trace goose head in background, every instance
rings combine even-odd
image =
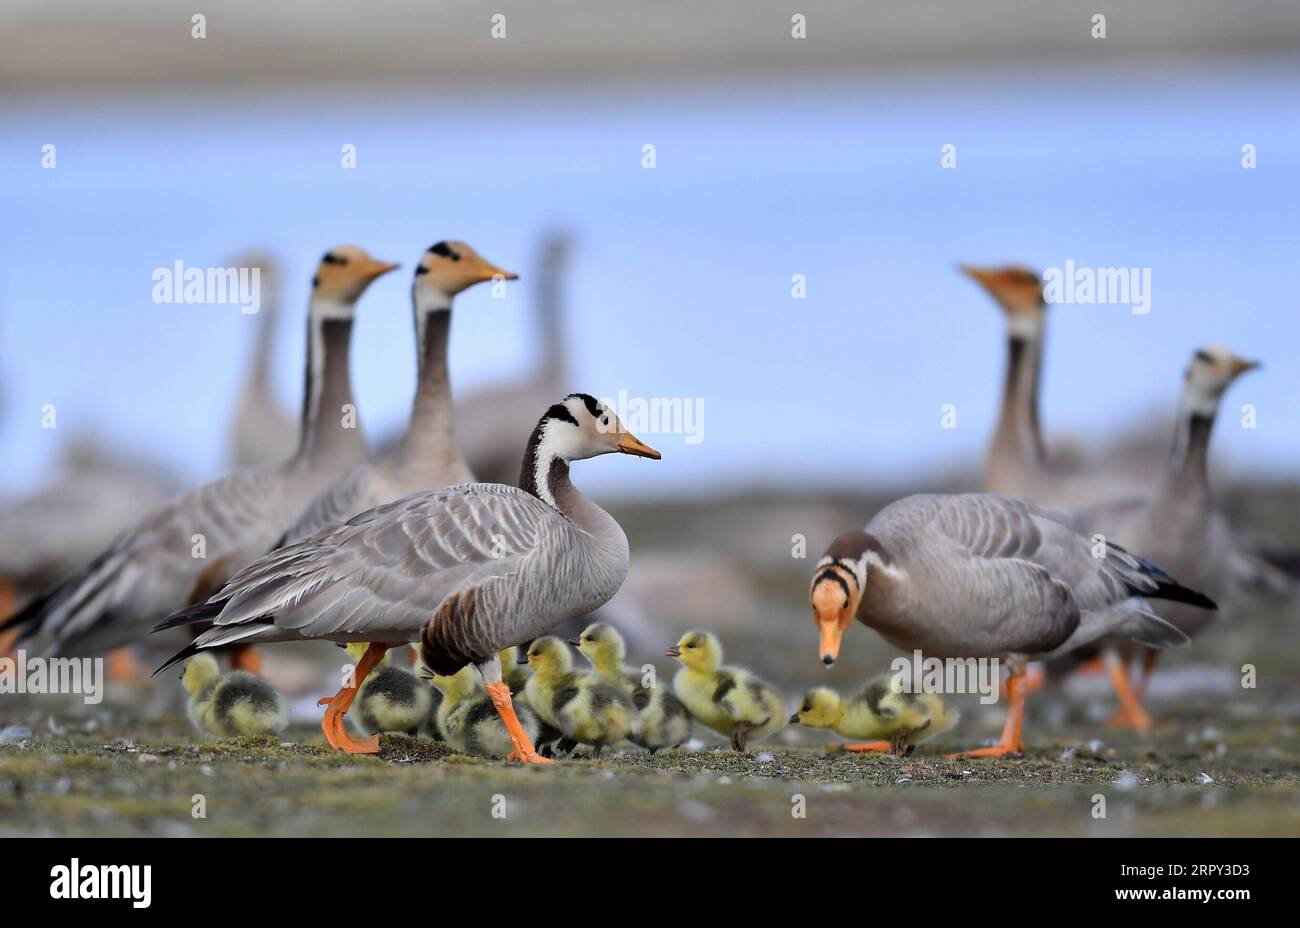
[[[961,265],[961,271],[979,283],[1004,311],[1008,341],[1006,373],[996,428],[985,462],[984,482],[987,489],[1008,495],[1035,497],[1045,479],[1051,476],[1042,437],[1038,408],[1038,399],[1046,309],[1041,278],[1032,271],[1017,265],[989,268]]]
[[[350,308],[375,279],[401,266],[375,259],[362,248],[352,245],[340,245],[331,249],[322,257],[312,283],[312,304],[330,304]]]
[[[1040,333],[1044,321],[1046,307],[1040,275],[1023,266],[1013,264],[994,268],[963,265],[958,266],[964,274],[979,283],[1001,307],[1007,318],[1009,334],[1031,337]]]
[[[1243,373],[1257,369],[1261,366],[1258,361],[1242,358],[1227,348],[1217,345],[1212,345],[1198,349],[1194,353],[1184,374],[1183,403],[1186,412],[1213,416],[1225,391]]]
[[[505,270],[486,260],[471,247],[463,242],[454,240],[437,242],[425,252],[416,268],[413,289],[417,305],[421,302],[420,297],[436,298],[443,297],[449,306],[452,297],[474,285],[496,279],[517,280],[519,275]]]

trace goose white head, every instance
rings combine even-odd
[[[662,455],[626,430],[614,412],[589,394],[574,393],[549,408],[533,431],[524,460],[520,486],[554,506],[556,502],[550,489],[550,473],[553,466],[615,452],[659,460]]]
[[[1214,416],[1224,392],[1241,374],[1260,367],[1260,362],[1243,358],[1223,346],[1208,346],[1195,351],[1185,372],[1185,380],[1183,392],[1183,405],[1187,411],[1208,416]]]
[[[360,247],[352,245],[339,245],[329,250],[322,258],[312,282],[312,299],[316,302],[346,306],[354,304],[370,284],[380,276],[399,267],[398,264],[377,260]]]
[[[437,301],[439,297],[449,306],[451,298],[473,285],[495,279],[516,280],[519,275],[505,270],[486,260],[467,244],[459,241],[440,241],[426,250],[415,270],[413,292],[418,301],[422,296]]]
[[[1041,331],[1045,313],[1042,280],[1034,271],[1019,265],[1009,265],[993,268],[959,265],[960,271],[983,286],[1005,312],[1009,331],[1014,335],[1035,336]]]

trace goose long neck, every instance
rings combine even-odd
[[[542,350],[542,369],[544,376],[555,382],[562,381],[567,362],[562,317],[563,296],[562,269],[558,261],[542,260],[537,270],[537,338]]]
[[[277,341],[278,302],[272,293],[270,299],[264,299],[260,310],[251,368],[249,372],[249,382],[260,391],[269,388],[271,362]]]
[[[364,457],[366,445],[350,383],[350,342],[353,324],[351,306],[314,301],[308,321],[306,372],[300,444],[295,459],[301,462],[316,465],[346,464]]]
[[[1168,486],[1184,491],[1208,492],[1208,449],[1217,412],[1217,403],[1208,403],[1193,397],[1185,396],[1179,410],[1173,445],[1168,462]]]
[[[442,458],[460,458],[454,437],[453,410],[448,363],[448,348],[451,324],[451,298],[440,295],[418,299],[414,307],[417,350],[417,386],[407,433],[403,441],[402,454],[409,459],[428,464],[443,463]]]
[[[1019,460],[1030,460],[1040,464],[1045,462],[1046,457],[1042,441],[1038,408],[1043,339],[1041,327],[1026,325],[1009,331],[1007,369],[1002,402],[995,438],[995,449],[1013,453]]]

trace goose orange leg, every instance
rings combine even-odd
[[[883,752],[885,753],[892,752],[892,746],[890,742],[880,741],[873,741],[869,742],[860,742],[829,745],[830,750],[840,750],[848,752]]]
[[[15,598],[15,584],[7,578],[0,577],[0,623],[14,612]],[[0,657],[11,656],[20,630],[14,628],[0,633]]]
[[[1129,679],[1127,664],[1117,655],[1107,655],[1107,668],[1114,688],[1120,703],[1120,708],[1106,720],[1106,724],[1115,727],[1131,728],[1140,732],[1146,732],[1151,728],[1152,720],[1142,707],[1139,695],[1134,692]]]
[[[509,687],[504,681],[486,684],[486,688],[501,719],[509,734],[515,749],[506,759],[527,764],[553,763],[553,761],[538,754],[533,743],[521,725],[513,708]]]
[[[382,660],[389,649],[387,645],[371,642],[355,669],[352,685],[343,687],[332,697],[323,697],[317,705],[328,705],[322,721],[322,729],[329,744],[336,749],[351,753],[373,754],[379,751],[379,735],[374,735],[361,739],[353,738],[345,729],[343,720],[365,678]]]
[[[1135,692],[1139,700],[1144,699],[1156,663],[1160,652],[1153,650],[1147,650],[1144,656],[1142,664],[1142,674],[1140,680],[1135,688]]]
[[[1006,686],[1010,703],[1004,729],[999,743],[994,746],[948,755],[948,759],[958,759],[988,757],[997,757],[1023,754],[1022,727],[1026,688],[1024,679],[1025,669],[1024,664],[1012,664]]]
[[[145,676],[138,659],[130,645],[112,650],[108,656],[108,676],[110,681],[117,683],[130,683],[140,680]]]
[[[236,645],[231,648],[231,668],[245,671],[259,676],[262,675],[262,662],[260,656],[252,646],[246,645]]]

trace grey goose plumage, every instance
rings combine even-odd
[[[308,317],[307,368],[300,438],[295,455],[280,465],[239,470],[178,498],[119,535],[107,549],[77,574],[32,602],[5,624],[23,628],[23,638],[41,637],[56,654],[98,653],[142,639],[156,621],[218,588],[229,575],[272,545],[302,508],[326,483],[365,454],[365,442],[353,404],[349,370],[349,348],[355,303],[373,280],[397,266],[376,260],[356,246],[339,246],[328,252],[315,277]]]
[[[1163,599],[1214,608],[1212,600],[1180,585],[1156,565],[1110,542],[1099,547],[1066,518],[1031,502],[983,493],[956,495],[925,494],[907,497],[887,506],[861,530],[835,538],[819,562],[808,593],[820,635],[819,655],[827,665],[837,658],[842,635],[855,618],[901,649],[939,658],[997,658],[1009,661],[1014,680],[1019,678],[1027,658],[1062,654],[1108,635],[1124,635],[1156,648],[1182,646],[1188,638],[1152,612],[1147,599]],[[1003,750],[1019,750],[1019,716],[1015,710],[1025,695],[1013,684],[1012,710]]]

